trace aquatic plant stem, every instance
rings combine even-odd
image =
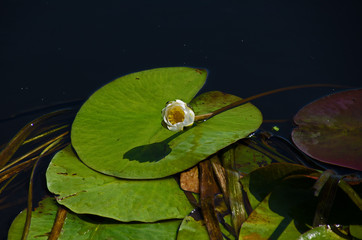
[[[61,139],[58,139],[58,140],[52,143],[43,150],[38,157],[38,158],[35,163],[32,170],[29,182],[28,196],[27,205],[27,210],[26,219],[23,231],[22,238],[20,239],[25,240],[26,240],[28,236],[30,228],[32,211],[32,204],[33,198],[32,200],[33,190],[33,182],[35,171],[36,168],[40,160],[46,152],[48,152],[51,148],[55,146],[59,143]]]
[[[338,182],[338,185],[349,197],[357,206],[362,212],[362,200],[361,198],[347,182],[342,179]]]
[[[24,159],[41,150],[50,144],[58,140],[59,139],[64,137],[69,134],[69,131],[67,131],[55,137],[43,144],[34,149],[18,158],[14,160],[1,169],[0,168],[0,172],[3,172]]]
[[[229,198],[229,204],[231,211],[232,225],[237,236],[238,237],[241,226],[246,219],[247,215],[243,198],[242,187],[239,180],[240,178],[238,172],[234,169],[236,169],[235,162],[235,148],[231,148],[222,154],[222,164],[225,169],[226,175],[227,190]]]
[[[48,240],[54,240],[58,239],[62,229],[67,215],[67,211],[63,206],[59,205],[58,208],[57,214],[49,237],[48,236]]]
[[[195,122],[200,121],[204,121],[218,114],[236,107],[261,97],[285,91],[303,88],[322,87],[347,88],[346,87],[346,86],[335,85],[327,84],[310,84],[306,85],[299,85],[276,89],[258,94],[235,102],[225,106],[210,113],[195,116]]]
[[[19,173],[20,172],[28,169],[32,166],[33,162],[37,160],[38,156],[36,156],[21,163],[15,166],[0,173],[0,183],[6,180],[14,175]],[[44,157],[65,147],[71,143],[66,143],[62,145],[51,150],[53,151],[51,153],[50,151],[44,154],[43,157]]]
[[[220,228],[215,212],[215,208],[214,197],[217,192],[217,185],[214,179],[211,163],[208,159],[199,163],[200,181],[200,200],[202,213],[208,233],[211,240],[223,240],[222,234]]]
[[[315,214],[313,222],[313,227],[317,227],[321,225],[326,225],[328,221],[331,210],[331,209],[333,205],[337,190],[338,184],[340,177],[336,175],[331,175],[325,183],[319,194],[318,198],[318,202],[316,208]]]
[[[0,153],[0,168],[1,168],[7,164],[8,162],[19,148],[24,142],[28,136],[36,130],[42,127],[48,120],[58,116],[62,116],[64,113],[68,113],[72,111],[70,110],[60,110],[55,112],[47,114],[34,120],[21,129],[10,141],[7,145]]]
[[[64,137],[69,134],[69,131],[67,131],[63,133],[54,138],[39,146],[29,152],[14,160],[1,169],[0,168],[0,172],[2,172],[8,169],[14,165],[18,163],[24,159],[41,150],[53,142],[63,137]]]
[[[219,157],[216,154],[210,158],[210,162],[211,162],[214,173],[216,177],[216,179],[222,191],[225,202],[229,207],[229,194],[227,190],[227,182],[225,170],[220,161]]]
[[[17,175],[16,173],[15,175],[14,175],[2,186],[0,190],[0,195],[4,190]]]
[[[26,144],[36,140],[47,136],[53,133],[68,127],[70,127],[70,124],[64,124],[66,125],[61,125],[61,126],[48,131],[38,135],[32,138],[25,140],[23,144]]]

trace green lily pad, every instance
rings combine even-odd
[[[263,201],[266,196],[272,192],[274,188],[278,186],[285,178],[290,177],[294,175],[308,175],[319,176],[320,174],[316,170],[299,165],[295,164],[285,163],[274,163],[260,168],[253,171],[249,174],[241,179],[241,181],[243,188],[247,194],[248,198],[253,209],[262,201]]]
[[[165,106],[166,102],[177,99],[189,103],[205,82],[206,76],[206,70],[181,67],[167,68],[154,69],[126,75],[108,84],[96,92],[87,100],[78,113],[73,124],[71,136],[73,146],[81,160],[90,167],[100,172],[117,177],[132,179],[148,179],[166,177],[191,167],[217,151],[246,136],[258,128],[262,121],[261,113],[256,107],[249,103],[224,112],[204,122],[195,125],[182,132],[174,133],[161,126],[162,117],[160,112]],[[190,104],[194,109],[196,115],[212,111],[240,99],[234,96],[218,92],[213,92],[201,95],[193,100]]]
[[[362,225],[350,225],[350,231],[351,235],[359,239],[362,239]]]
[[[301,234],[296,227],[293,220],[280,215],[272,211],[269,207],[269,196],[260,203],[260,204],[251,214],[247,220],[243,224],[239,236],[239,240],[246,239],[285,239],[287,240],[292,239],[296,239]]]
[[[239,239],[295,239],[308,229],[307,225],[312,225],[317,199],[314,197],[312,188],[314,181],[305,177],[286,180],[274,187],[273,191],[263,199],[257,207],[253,211],[243,224],[240,232]]]
[[[135,239],[164,240],[175,239],[178,227],[180,224],[181,220],[165,221],[158,223],[123,223],[108,219],[98,218],[100,219],[93,219],[86,216],[80,216],[68,211],[63,227],[62,231],[58,239],[60,240],[71,239],[83,240],[84,239],[105,239],[124,240]],[[52,228],[58,208],[58,206],[53,198],[46,198],[39,203],[39,206],[32,214],[30,229],[28,239],[47,239]],[[8,240],[20,240],[21,238],[26,216],[26,211],[23,211],[16,217],[11,226],[8,235]]]
[[[208,240],[210,239],[204,221],[201,219],[195,219],[191,214],[190,216],[186,216],[183,220],[178,231],[177,240],[191,240],[195,239],[202,240]]]
[[[326,240],[324,239],[333,240],[341,240],[346,239],[341,237],[335,233],[329,228],[326,226],[322,226],[314,228],[303,234],[297,239],[300,240]]]
[[[273,163],[269,165],[253,171],[241,179],[243,189],[247,194],[248,199],[253,210],[251,214],[243,224],[240,233],[240,239],[295,239],[301,234],[309,230],[308,226],[312,225],[318,202],[321,200],[314,196],[314,185],[317,178],[321,175],[318,171],[295,164],[285,163]],[[339,190],[333,202],[333,206],[327,221],[328,224],[337,224],[347,226],[351,224],[360,225],[361,221],[361,212],[343,191]],[[360,194],[360,188],[355,188],[356,193]]]
[[[242,174],[247,174],[259,168],[270,164],[272,161],[268,156],[242,143],[238,143],[235,147],[235,161],[236,169]]]
[[[303,108],[294,116],[294,122],[299,126],[293,130],[292,135],[293,141],[298,148],[310,156],[320,161],[350,168],[362,171],[362,89],[358,89],[341,92],[324,97],[311,103]]]
[[[126,180],[102,174],[89,168],[78,159],[70,147],[67,147],[55,155],[50,164],[46,173],[48,189],[53,193],[57,195],[56,199],[60,204],[64,205],[76,213],[84,213],[97,215],[114,219],[121,221],[135,221],[152,222],[167,219],[183,219],[193,208],[175,180],[172,178],[168,178],[152,180]]]

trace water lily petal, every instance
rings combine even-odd
[[[191,126],[194,123],[195,115],[192,109],[188,107],[187,108],[187,113],[185,114],[185,118],[183,123],[185,127]]]
[[[192,109],[184,102],[182,100],[176,99],[175,101],[171,101],[167,103],[165,108],[162,111],[163,120],[169,130],[174,131],[182,131],[184,127],[190,126],[194,123],[195,115]]]

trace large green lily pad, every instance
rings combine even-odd
[[[167,240],[176,238],[177,229],[180,224],[181,220],[164,221],[159,223],[123,223],[108,219],[101,218],[97,219],[93,219],[86,216],[77,215],[71,212],[68,212],[60,235],[58,239],[61,240],[75,239],[80,240],[98,240],[110,239],[117,240],[142,239],[155,240]],[[32,214],[30,229],[28,239],[47,239],[52,228],[58,208],[58,206],[53,198],[47,198],[43,200]],[[11,226],[8,235],[8,240],[20,240],[21,238],[25,222],[26,215],[26,211],[23,211],[16,217]]]
[[[193,208],[175,180],[171,177],[169,178],[150,180],[126,180],[102,174],[89,168],[78,159],[71,148],[67,147],[55,155],[50,164],[46,173],[48,189],[53,193],[57,195],[56,199],[60,204],[64,205],[76,213],[84,213],[97,215],[114,219],[121,221],[135,221],[152,222],[167,219],[183,219]]]
[[[165,177],[182,171],[191,167],[212,154],[238,140],[245,137],[258,128],[262,121],[261,113],[256,107],[249,103],[224,112],[204,122],[195,125],[182,132],[174,133],[161,126],[162,117],[160,112],[168,101],[179,99],[190,104],[194,109],[196,115],[209,112],[241,99],[237,97],[219,92],[206,93],[196,98],[190,102],[205,82],[206,76],[206,70],[181,67],[167,68],[154,69],[126,75],[108,84],[93,94],[80,109],[73,123],[71,137],[73,146],[81,160],[90,167],[100,172],[117,177],[133,179],[148,179]]]
[[[303,108],[294,116],[294,122],[299,126],[292,131],[292,138],[297,147],[310,156],[323,162],[351,168],[362,171],[362,89],[358,89],[341,92],[324,97],[311,103]]]

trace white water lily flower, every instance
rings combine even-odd
[[[193,111],[190,107],[188,107],[186,103],[182,101],[177,99],[176,101],[172,101],[168,102],[166,106],[162,111],[162,115],[164,123],[166,124],[168,129],[175,132],[182,131],[184,127],[186,127],[190,126],[194,123],[195,115]]]

